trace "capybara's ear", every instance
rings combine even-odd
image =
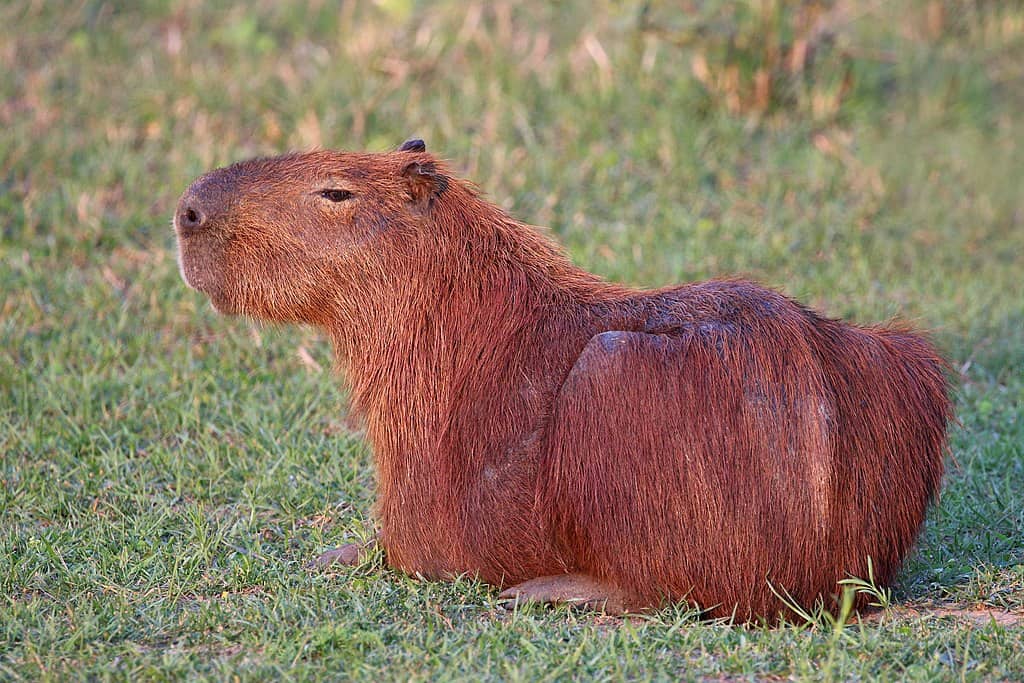
[[[425,142],[421,139],[416,138],[412,138],[402,144],[398,151],[403,152],[425,152],[426,150]]]
[[[402,175],[408,184],[409,194],[412,201],[424,208],[429,208],[433,199],[441,195],[448,187],[449,179],[438,171],[436,165],[433,161],[416,161],[408,164],[402,169]]]

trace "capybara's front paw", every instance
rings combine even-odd
[[[333,565],[354,566],[363,562],[372,547],[362,544],[351,543],[326,551],[308,563],[305,568],[313,570],[322,569]]]

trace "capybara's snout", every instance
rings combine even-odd
[[[206,223],[206,214],[201,203],[196,201],[194,198],[190,197],[188,199],[181,202],[176,214],[175,223],[179,232],[186,234],[197,231]]]
[[[224,215],[232,203],[237,192],[238,174],[233,167],[217,170],[200,177],[185,191],[179,200],[174,219],[174,225],[179,235],[186,237],[200,232],[208,228]]]

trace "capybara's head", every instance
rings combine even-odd
[[[355,282],[380,269],[375,259],[409,232],[420,228],[434,200],[448,188],[448,180],[420,140],[410,140],[394,153],[371,154],[318,151],[243,162],[202,175],[181,195],[174,218],[182,277],[192,287],[208,295],[214,307],[221,312],[274,320],[313,322],[332,302],[325,301],[325,283],[339,280]]]

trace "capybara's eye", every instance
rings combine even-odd
[[[319,192],[320,196],[333,202],[339,202],[347,200],[353,196],[351,191],[339,189],[324,189]]]

